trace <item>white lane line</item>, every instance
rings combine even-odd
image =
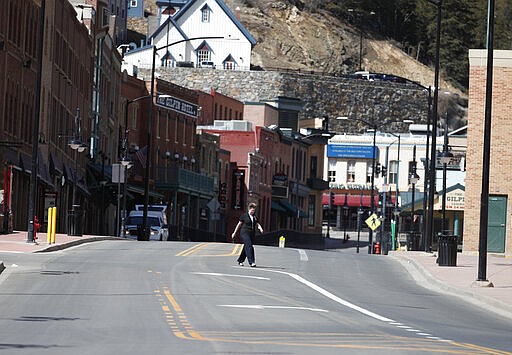
[[[216,306],[223,307],[239,308],[256,309],[283,309],[302,310],[306,310],[314,312],[328,312],[327,310],[316,308],[302,307],[284,306],[254,305],[218,305]]]
[[[392,319],[379,315],[366,309],[356,305],[339,297],[335,295],[315,284],[305,279],[300,276],[295,274],[282,271],[265,269],[259,269],[265,271],[284,274],[291,277],[321,294],[338,303],[354,310],[368,316],[381,321],[388,323],[393,321]]]
[[[307,261],[309,260],[307,255],[306,251],[305,251],[301,249],[298,250],[300,257],[300,261]]]
[[[214,276],[229,277],[248,278],[262,280],[270,280],[270,278],[254,276],[241,275],[229,274],[216,273],[196,272],[192,272],[193,274],[202,275]]]

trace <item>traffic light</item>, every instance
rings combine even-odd
[[[378,206],[379,208],[383,206],[383,198],[385,196],[381,193],[379,193],[378,198]]]
[[[334,205],[335,197],[335,193],[331,191],[330,194],[329,205],[331,209]]]
[[[381,173],[383,177],[387,176],[387,168],[386,166],[382,166],[381,169]]]
[[[375,176],[378,177],[381,172],[381,164],[379,163],[377,163],[375,169],[376,167],[375,172]]]

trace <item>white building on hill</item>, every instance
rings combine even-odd
[[[173,67],[177,66],[210,68],[230,70],[250,70],[251,49],[257,42],[222,0],[190,0],[187,2],[179,1],[157,1],[158,9],[158,28],[148,36],[148,45],[137,48],[132,48],[124,54],[124,63],[142,68],[151,68],[154,45],[158,50],[155,57],[155,66]],[[199,37],[209,37],[211,38],[193,39]]]

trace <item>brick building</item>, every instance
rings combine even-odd
[[[495,50],[494,55],[494,61],[491,141],[489,181],[489,211],[488,240],[487,247],[489,252],[512,255],[512,225],[509,218],[512,213],[512,205],[509,200],[512,193],[512,182],[508,169],[512,156],[510,149],[510,138],[512,131],[510,124],[510,113],[512,109],[509,97],[512,93],[510,85],[512,78],[512,50]],[[465,204],[464,237],[463,252],[476,253],[479,247],[480,212],[484,134],[485,105],[486,95],[487,50],[469,50],[470,67],[468,129],[467,165]]]

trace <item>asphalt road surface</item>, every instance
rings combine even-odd
[[[36,254],[0,254],[7,268],[0,276],[0,354],[290,354],[512,354],[512,320],[464,302],[460,298],[434,292],[416,284],[399,263],[389,257],[356,252],[353,248],[337,251],[316,251],[256,246],[256,268],[238,266],[236,258],[241,246],[233,244],[172,242],[105,241],[87,244],[57,252]]]

